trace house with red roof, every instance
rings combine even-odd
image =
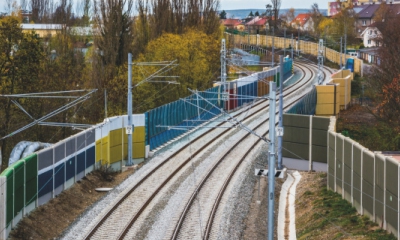
[[[266,28],[268,24],[268,18],[266,17],[261,17],[263,18],[257,17],[247,23],[246,24],[246,29],[249,29],[251,33],[259,34],[261,31],[265,31]]]
[[[297,29],[298,28],[303,31],[313,31],[314,29],[314,25],[313,21],[311,17],[311,14],[307,13],[301,13],[303,14],[298,14],[295,18],[290,24],[292,27]]]
[[[224,25],[226,29],[238,29],[238,26],[241,25],[242,25],[242,21],[239,19],[223,19],[221,20],[223,25]]]

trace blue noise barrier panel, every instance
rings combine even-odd
[[[55,170],[54,179],[54,188],[58,188],[57,187],[64,184],[65,180],[65,167],[64,163],[61,164],[55,167],[54,172]]]
[[[67,160],[65,164],[66,166],[66,181],[70,179],[75,176],[75,157],[71,157],[68,161]]]
[[[86,168],[94,164],[95,162],[95,146],[91,147],[86,150]]]
[[[76,173],[79,173],[85,170],[86,166],[85,168],[85,152],[81,152],[83,153],[78,154],[76,160],[77,168]]]
[[[203,92],[199,92],[199,98],[194,94],[188,97],[162,106],[151,110],[145,113],[146,115],[146,120],[147,138],[150,145],[150,151],[160,146],[184,133],[189,129],[202,123],[202,121],[207,120],[219,114],[218,95],[218,87],[214,87]],[[168,129],[167,127],[180,128],[178,129]],[[214,107],[218,105],[218,109]]]
[[[38,197],[40,197],[52,191],[53,189],[53,169],[51,169],[43,173],[38,176],[38,189],[39,187]]]

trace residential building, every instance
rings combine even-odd
[[[380,59],[378,55],[378,49],[380,48],[366,48],[364,49],[360,49],[359,52],[359,58],[364,60],[365,62],[374,64],[379,65],[380,65]]]
[[[267,21],[268,21],[267,17],[259,18],[257,16],[257,20],[255,17],[255,20],[250,22],[246,23],[246,28],[250,30],[251,33],[259,34],[261,31],[265,31],[267,25]]]
[[[329,16],[333,16],[340,12],[341,9],[344,8],[351,8],[355,6],[359,5],[359,0],[347,0],[345,1],[339,2],[335,1],[333,2],[328,2],[328,11],[327,15]]]
[[[34,31],[40,38],[49,38],[56,35],[56,34],[62,30],[62,24],[27,24],[23,23],[25,24],[21,24],[22,31],[25,32],[30,32]]]
[[[223,26],[224,24],[225,28],[230,30],[237,29],[238,25],[242,24],[242,21],[239,19],[223,19],[222,21],[221,19]]]
[[[376,24],[373,24],[369,26],[361,33],[361,37],[363,41],[364,46],[367,47],[379,47],[380,45],[381,32],[379,30],[376,26]]]
[[[25,32],[30,32],[34,31],[40,38],[49,38],[54,36],[58,33],[63,29],[63,25],[61,24],[21,24],[22,31]],[[70,29],[70,33],[77,36],[81,36],[90,37],[94,35],[95,35],[92,26],[88,27],[71,27]]]
[[[357,37],[361,37],[361,33],[369,26],[375,22],[373,20],[375,12],[377,11],[380,5],[378,4],[370,4],[372,5],[367,5],[367,7],[364,7],[358,14],[358,18],[356,22],[356,27]]]
[[[314,29],[314,25],[313,21],[311,17],[311,14],[307,13],[301,13],[303,14],[298,14],[295,18],[290,24],[292,27],[298,29],[298,28],[303,31],[313,31]]]

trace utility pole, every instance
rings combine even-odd
[[[344,41],[344,52],[343,50],[344,54],[344,61],[343,65],[345,65],[343,67],[347,66],[346,65],[346,60],[347,48],[347,44],[346,46],[347,42],[347,35],[345,32]]]
[[[269,188],[268,201],[268,240],[274,240],[274,201],[275,179],[275,116],[276,94],[276,83],[270,80],[269,108],[269,141],[270,139],[269,146],[269,161],[268,166],[269,164],[268,184]]]
[[[318,59],[318,84],[321,84],[322,82],[323,73],[322,75],[323,62],[323,52],[324,44],[323,39],[319,39],[318,52],[317,61]]]
[[[278,169],[281,170],[282,168],[282,153],[283,135],[283,78],[284,80],[283,75],[284,71],[283,70],[284,66],[283,65],[283,57],[285,56],[280,55],[280,80],[279,84],[280,90],[279,101],[279,114],[278,133]]]
[[[104,98],[105,102],[104,100],[105,106],[105,118],[107,118],[107,91],[108,90],[104,89]]]
[[[324,30],[325,30],[324,33],[324,59],[326,59],[326,52],[327,38],[326,36],[327,32],[326,34],[327,28],[330,26],[326,26]]]
[[[266,44],[265,48],[267,49],[268,43],[267,45],[267,41],[268,37],[267,39],[268,34],[267,33],[268,33],[267,26],[267,21],[265,26],[266,28],[265,27],[266,32]]]
[[[250,32],[249,25],[247,25],[248,31],[248,47],[250,44]],[[246,50],[247,50],[247,49],[246,48]]]
[[[343,63],[344,67],[346,65],[346,61],[347,47],[347,25],[345,21],[344,27],[345,31],[344,36],[344,58],[345,56],[344,61],[344,65]]]
[[[225,39],[222,39],[221,50],[221,80],[224,92],[227,91],[226,82],[226,48]],[[224,97],[223,98],[224,100]]]
[[[133,165],[132,156],[132,134],[133,130],[132,121],[132,54],[128,52],[128,107],[127,111],[128,115],[128,125],[126,130],[128,137],[128,159],[126,165],[127,166],[131,166]]]
[[[286,56],[286,27],[284,27],[284,56]]]
[[[293,34],[292,32],[291,44],[292,48],[291,46],[291,58],[293,61],[293,55],[294,47],[293,43],[294,45],[293,40]]]
[[[298,26],[298,33],[297,48],[298,55],[299,57],[300,47],[300,26]]]
[[[339,66],[340,64],[340,69],[342,69],[342,36],[340,39],[340,63]]]
[[[272,27],[272,67],[274,67],[274,27]]]

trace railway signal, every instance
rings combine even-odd
[[[284,178],[286,177],[286,173],[287,169],[285,168],[281,170],[279,170],[275,169],[275,177],[280,178]],[[256,167],[255,171],[255,175],[258,176],[268,176],[268,174],[269,170],[267,169],[257,169]]]

